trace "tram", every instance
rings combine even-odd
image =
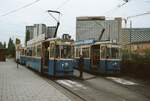
[[[46,73],[51,76],[73,76],[74,63],[73,56],[73,49],[74,49],[73,45],[73,41],[69,40],[62,39],[56,38],[52,38],[50,39],[49,39],[43,42],[42,44],[43,48],[42,46],[43,54],[42,58],[43,60],[43,64],[42,68],[43,66],[42,72]]]
[[[120,45],[117,44],[110,41],[105,41],[99,42],[92,40],[85,40],[81,41],[75,42],[75,68],[78,68],[78,65],[79,55],[82,54],[84,58],[84,70],[89,72],[105,74],[119,74],[120,72],[121,55],[120,52]]]
[[[20,63],[25,65],[30,68],[41,73],[47,74],[49,76],[55,76],[59,77],[66,76],[72,76],[73,74],[73,68],[74,64],[73,57],[73,41],[64,39],[56,38],[49,38],[49,39],[39,42],[28,45],[27,46],[27,47],[21,50]]]

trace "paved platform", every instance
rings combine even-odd
[[[14,60],[7,60],[7,62],[0,62],[0,101],[71,101],[69,98],[58,90],[43,79],[31,71],[21,66],[20,65],[18,70],[16,67],[16,64],[12,61]]]

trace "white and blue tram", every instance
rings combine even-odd
[[[28,46],[21,49],[20,62],[22,64],[38,72],[41,72],[42,68],[42,61],[41,63],[42,59],[41,56],[42,52],[41,54],[42,50],[42,42],[38,42],[40,43],[35,43],[28,45]]]
[[[49,76],[55,76],[59,77],[66,76],[72,76],[74,67],[73,69],[74,64],[73,57],[73,41],[69,40],[62,39],[58,38],[52,38],[45,40],[41,42],[35,43],[29,46],[21,52],[20,62],[25,65],[31,68],[36,71],[40,72],[41,73],[47,74]]]
[[[90,72],[105,74],[119,74],[121,69],[120,70],[121,58],[120,49],[120,45],[117,45],[117,44],[110,41],[97,42],[93,40],[85,40],[81,41],[75,42],[75,67],[78,68],[78,65],[79,55],[82,54],[84,58],[84,70]]]
[[[68,41],[64,39],[49,39],[44,42],[43,43],[45,47],[43,47],[44,51],[45,51],[43,55],[44,56],[43,59],[43,68],[44,72],[46,72],[49,74],[47,75],[54,76],[73,76],[74,63],[73,56],[73,52],[74,48],[73,45],[73,41]]]

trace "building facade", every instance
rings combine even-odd
[[[45,38],[52,38],[54,36],[56,28],[56,26],[47,26],[44,24],[35,24],[32,26],[26,26],[26,33],[28,30],[30,34],[29,37],[30,35],[30,40],[37,38],[40,36],[45,36]]]
[[[33,45],[32,44],[36,43],[43,40],[45,40],[45,37],[47,32],[47,28],[45,24],[34,24],[34,26],[32,27],[33,29],[32,29],[33,33],[30,34],[30,36],[34,36],[32,38],[30,38],[30,40],[27,42],[27,46]],[[31,29],[31,28],[30,28],[31,26],[29,28],[27,27],[25,27],[29,29],[30,28]],[[28,30],[26,29],[26,30]]]
[[[29,31],[30,35],[29,34],[30,38],[29,37],[30,40],[33,39],[34,31],[34,26],[26,26],[26,32]]]
[[[121,18],[116,18],[112,20],[106,20],[106,18],[102,16],[98,16],[96,17],[77,17],[76,20],[76,41],[82,40],[86,40],[90,39],[99,40],[97,41],[106,40],[116,40],[116,42],[120,42],[120,38],[122,21]],[[100,40],[99,39],[101,35],[102,31],[104,31],[103,36],[102,36],[101,40]]]
[[[43,34],[46,34],[47,30],[46,29],[46,25],[44,24],[34,24],[34,38],[35,38]]]
[[[54,36],[56,28],[56,26],[48,26],[47,29],[46,38],[52,38]]]
[[[132,43],[136,43],[149,42],[150,40],[150,28],[131,28],[133,29],[127,28],[123,28],[122,31],[121,39],[122,41],[122,45],[126,45]]]
[[[122,39],[121,37],[122,41],[122,45],[124,49],[127,49],[133,52],[133,53],[137,53],[141,55],[144,55],[145,54],[145,50],[150,49],[150,28],[131,28],[133,29],[127,28],[123,28],[122,31]]]

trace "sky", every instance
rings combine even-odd
[[[61,37],[62,33],[66,33],[70,34],[75,40],[76,26],[76,17],[81,16],[98,16],[117,17],[121,17],[125,18],[132,15],[140,14],[145,12],[150,11],[150,0],[130,0],[127,4],[120,8],[116,8],[116,6],[125,2],[122,0],[69,0],[65,3],[63,3],[67,0],[41,0],[33,5],[24,9],[22,9],[16,12],[3,16],[2,15],[6,14],[6,13],[19,8],[23,6],[32,2],[37,1],[35,0],[0,0],[0,41],[5,42],[3,41],[8,42],[9,38],[15,39],[16,37],[21,39],[23,44],[24,43],[25,31],[25,26],[30,25],[42,23],[46,24],[48,26],[55,25],[56,23],[48,14],[46,11],[49,10],[57,10],[61,12],[62,13],[60,17],[60,25],[57,37]],[[150,29],[150,15],[147,15],[139,17],[130,19],[128,20],[132,20],[132,23],[133,27],[137,27],[140,28],[145,27],[149,27]]]

